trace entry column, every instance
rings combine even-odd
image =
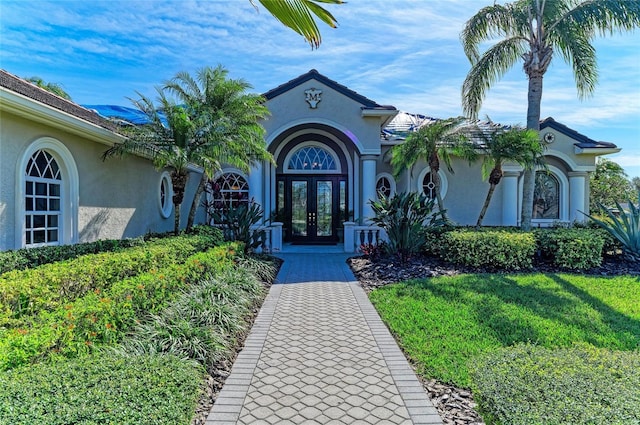
[[[265,209],[265,214],[267,214],[263,203],[263,165],[261,161],[259,161],[251,165],[250,172],[248,177],[249,191],[249,199],[257,204],[259,204],[264,211]]]
[[[375,215],[369,201],[376,199],[376,183],[377,155],[365,155],[361,157],[362,161],[362,216],[366,222]]]

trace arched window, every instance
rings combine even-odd
[[[169,172],[162,172],[159,189],[159,205],[161,214],[163,218],[168,218],[171,214],[173,205],[173,201],[172,199],[173,195],[171,179]]]
[[[558,180],[552,173],[544,171],[538,171],[536,174],[533,207],[532,219],[543,219],[560,220],[560,184]]]
[[[335,158],[331,153],[319,146],[306,146],[301,148],[292,155],[287,166],[288,170],[311,170],[316,171],[337,170],[337,164]]]
[[[61,199],[62,193],[62,175],[59,165],[52,155],[45,150],[39,148],[28,160],[25,171],[25,185],[24,200],[25,204],[24,225],[24,241],[26,247],[49,245],[57,245],[61,243],[62,211]]]
[[[429,168],[427,167],[420,173],[416,182],[416,190],[423,193],[431,199],[435,199],[435,193],[436,185],[433,180],[432,175]],[[445,174],[442,170],[438,170],[438,175],[440,179],[440,194],[443,199],[445,198],[448,190],[448,182],[447,178]]]
[[[223,174],[211,183],[211,189],[213,208],[217,210],[226,210],[236,208],[243,203],[248,203],[249,199],[249,186],[245,178],[240,174],[233,172],[229,172]]]
[[[422,189],[424,194],[431,199],[436,199],[436,184],[434,181],[433,176],[431,172],[427,172],[424,177],[422,181]]]
[[[376,192],[379,198],[383,197],[388,198],[395,194],[395,181],[392,176],[387,174],[388,173],[383,173],[378,176],[376,183]]]

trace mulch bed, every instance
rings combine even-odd
[[[432,257],[418,256],[404,263],[399,262],[396,257],[383,257],[372,261],[365,256],[348,258],[347,262],[362,286],[367,292],[385,285],[410,279],[441,276],[451,276],[468,273],[494,273],[498,271],[487,268],[481,269],[453,265]],[[480,425],[485,424],[476,410],[477,405],[473,399],[473,395],[468,389],[460,388],[434,380],[421,382],[446,425]],[[600,267],[578,272],[582,274],[597,275],[601,276],[634,275],[640,276],[640,262],[626,261],[621,255],[606,257]],[[540,272],[544,273],[567,272],[571,270],[559,270],[548,262],[538,261],[532,269],[524,272]]]

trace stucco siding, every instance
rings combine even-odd
[[[6,250],[20,247],[19,231],[14,230],[22,226],[16,205],[20,191],[17,187],[19,176],[17,168],[30,145],[43,137],[54,139],[68,149],[74,161],[78,176],[78,199],[76,223],[77,227],[76,242],[86,242],[101,239],[114,239],[139,236],[148,232],[163,232],[173,229],[173,213],[167,218],[162,217],[159,198],[161,179],[161,172],[157,171],[149,160],[131,155],[121,158],[113,158],[102,162],[101,155],[109,146],[43,125],[3,112],[2,117],[0,171],[2,186],[0,193],[0,209],[2,216],[0,223],[0,249]],[[190,200],[200,175],[193,173],[183,208],[184,223],[190,206]]]

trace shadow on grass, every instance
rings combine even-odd
[[[598,347],[627,350],[640,348],[640,321],[615,310],[596,297],[577,287],[569,281],[555,274],[543,275],[521,275],[517,278],[506,275],[476,275],[460,276],[448,282],[427,280],[408,282],[408,288],[421,288],[446,301],[459,303],[470,312],[477,325],[489,334],[503,346],[509,346],[519,342],[532,342],[548,347],[569,346],[576,342],[585,342]],[[417,292],[410,296],[418,296]]]

